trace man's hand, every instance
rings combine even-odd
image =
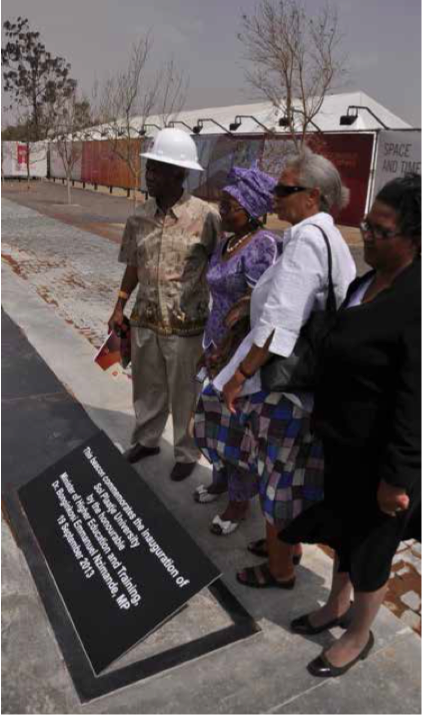
[[[118,303],[115,308],[108,322],[108,326],[110,331],[118,332],[123,322],[124,316],[123,310],[122,306]],[[117,331],[116,330],[117,327]]]
[[[394,516],[408,509],[410,502],[409,498],[403,488],[390,485],[382,479],[378,487],[377,498],[379,507],[382,512],[390,516]]]
[[[250,296],[245,296],[232,306],[232,307],[228,312],[224,320],[225,326],[230,329],[241,319],[249,315],[250,311]]]
[[[224,400],[227,407],[232,414],[236,415],[236,410],[234,406],[234,402],[240,395],[245,378],[237,371],[225,386],[224,385],[223,392]]]

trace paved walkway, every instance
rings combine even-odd
[[[26,189],[26,184],[12,181],[5,181],[2,187],[3,197],[12,199],[23,205],[66,223],[107,238],[112,241],[119,243],[124,225],[128,216],[134,209],[133,199],[126,198],[124,189],[111,195],[105,187],[98,187],[97,191],[88,188],[83,189],[79,183],[72,191],[72,205],[67,205],[67,188],[60,183],[44,180],[32,182],[30,191]],[[340,230],[351,248],[359,273],[367,269],[363,260],[362,241],[359,229],[351,227],[341,226]],[[281,232],[287,225],[273,214],[268,217],[267,227],[276,232]],[[139,194],[139,202],[144,201],[144,196]]]
[[[147,480],[162,500],[171,505],[176,516],[224,573],[227,584],[262,627],[262,633],[247,642],[237,644],[212,655],[84,707],[83,712],[209,712],[396,713],[419,712],[419,639],[384,607],[376,625],[376,650],[369,660],[338,681],[314,681],[304,667],[330,639],[330,633],[313,640],[296,637],[287,630],[291,618],[314,607],[327,593],[331,561],[318,547],[307,548],[293,593],[247,591],[234,578],[235,569],[255,560],[245,552],[245,541],[261,534],[262,522],[256,504],[250,521],[229,539],[220,540],[209,533],[207,526],[216,506],[193,506],[191,494],[193,487],[209,475],[208,467],[199,467],[189,481],[176,485],[167,479],[172,464],[171,429],[167,426],[160,457],[148,461]],[[102,337],[120,270],[114,268],[117,248],[110,243],[5,201],[3,230],[6,258],[3,267],[3,305],[7,314],[21,327],[29,341],[65,387],[72,393],[98,427],[105,430],[112,440],[126,446],[131,423],[130,382],[123,373],[113,379],[92,363],[95,349],[91,343]],[[82,712],[24,560],[5,524],[1,525],[4,572],[3,712]],[[18,459],[20,440],[16,441],[2,444],[10,459]],[[53,430],[50,444],[38,446],[47,451],[61,442],[60,430]],[[83,284],[70,289],[69,277],[71,273]]]

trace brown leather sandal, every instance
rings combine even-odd
[[[250,553],[263,558],[268,557],[267,539],[263,538],[251,542],[248,544],[247,549]],[[296,566],[300,564],[302,558],[302,554],[293,556],[293,564]]]
[[[255,567],[248,567],[237,573],[236,577],[239,583],[243,585],[255,588],[263,588],[274,587],[287,590],[293,589],[295,584],[295,576],[286,581],[281,581],[275,578],[271,572],[268,563],[266,562]],[[241,578],[241,574],[245,574],[245,578]]]

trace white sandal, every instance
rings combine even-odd
[[[202,484],[202,485],[198,486],[195,491],[193,495],[194,500],[198,503],[204,504],[209,503],[215,501],[220,497],[222,493],[213,494],[209,492],[209,488]]]
[[[211,532],[216,535],[221,535],[227,536],[231,534],[240,526],[240,522],[236,522],[228,520],[226,521],[222,520],[219,515],[216,515],[213,520],[210,527]]]

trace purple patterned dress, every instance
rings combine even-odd
[[[224,320],[231,307],[250,292],[262,274],[278,259],[282,249],[282,241],[280,237],[266,230],[260,230],[246,246],[228,258],[222,254],[227,240],[223,238],[219,243],[210,261],[207,277],[211,296],[212,304],[204,335],[203,346],[205,351],[211,351],[223,341],[228,331],[224,324]],[[230,501],[243,501],[253,498],[258,492],[258,482],[256,476],[243,470],[238,470],[231,464],[227,463],[224,469],[219,468],[213,463],[213,484],[228,488]],[[205,450],[204,455],[209,456]]]
[[[280,237],[266,230],[260,230],[244,248],[230,257],[222,256],[226,241],[223,237],[210,260],[207,276],[212,302],[210,314],[205,329],[203,344],[205,350],[218,346],[226,336],[228,331],[224,324],[224,320],[231,307],[250,292],[264,272],[275,263],[281,252],[282,243]]]

